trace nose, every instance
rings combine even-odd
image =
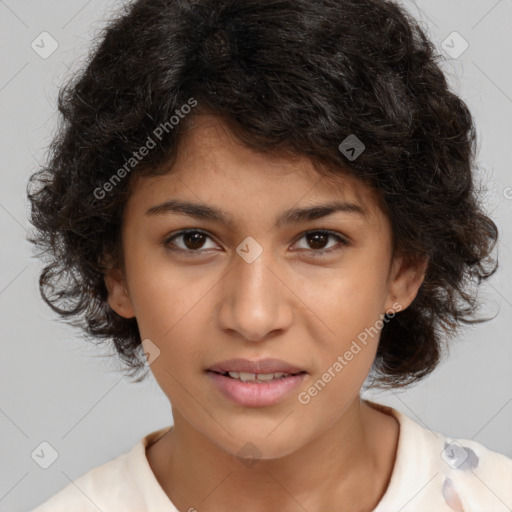
[[[220,306],[218,320],[222,329],[237,334],[239,338],[252,341],[259,341],[286,331],[291,324],[293,319],[292,292],[287,285],[283,270],[272,258],[270,252],[264,250],[257,259],[249,263],[236,253],[233,258],[232,266],[221,284],[222,290],[222,302]]]

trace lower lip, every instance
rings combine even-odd
[[[299,386],[306,374],[307,373],[303,373],[267,382],[244,382],[238,379],[234,379],[211,371],[206,372],[217,387],[227,398],[240,405],[252,407],[260,407],[273,405],[284,399],[288,395]]]

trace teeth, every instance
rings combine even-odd
[[[289,374],[281,372],[265,374],[259,374],[244,372],[227,372],[231,378],[238,379],[245,382],[250,381],[269,381],[274,379],[278,379],[289,375]]]
[[[257,374],[256,378],[259,380],[266,381],[271,380],[278,377],[276,376],[279,374]],[[282,375],[284,375],[283,373]]]
[[[239,372],[239,379],[243,381],[250,381],[255,380],[255,373]]]

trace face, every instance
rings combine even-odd
[[[126,207],[122,233],[125,262],[124,282],[115,271],[107,276],[110,306],[123,317],[136,317],[142,340],[152,340],[148,352],[158,353],[149,367],[171,403],[175,422],[200,433],[228,453],[235,454],[249,441],[258,447],[262,458],[276,458],[292,452],[335,425],[355,401],[374,360],[383,313],[407,308],[421,283],[418,270],[391,259],[391,225],[378,205],[376,193],[356,179],[341,173],[334,183],[321,176],[306,157],[291,158],[254,152],[238,143],[219,119],[202,115],[180,141],[178,157],[170,172],[162,176],[137,179]],[[269,357],[295,367],[277,382],[244,382],[209,371],[214,365],[235,358],[258,362]],[[291,212],[336,203],[342,206],[337,210],[308,215]],[[195,204],[223,213],[213,216],[211,210],[178,207],[176,202]]]

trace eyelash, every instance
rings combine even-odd
[[[335,232],[328,230],[318,229],[320,230],[312,230],[304,232],[298,240],[299,241],[304,237],[311,234],[321,234],[330,236],[336,239],[340,243],[342,247],[338,246],[332,247],[328,249],[310,249],[314,254],[315,257],[324,255],[339,250],[344,246],[348,246],[349,242],[344,238]],[[211,236],[205,231],[198,229],[190,229],[181,231],[164,240],[164,245],[167,249],[185,254],[187,256],[194,256],[202,251],[201,249],[195,250],[169,247],[173,240],[187,234],[194,233],[199,233],[211,239]],[[300,249],[304,251],[308,249]]]

